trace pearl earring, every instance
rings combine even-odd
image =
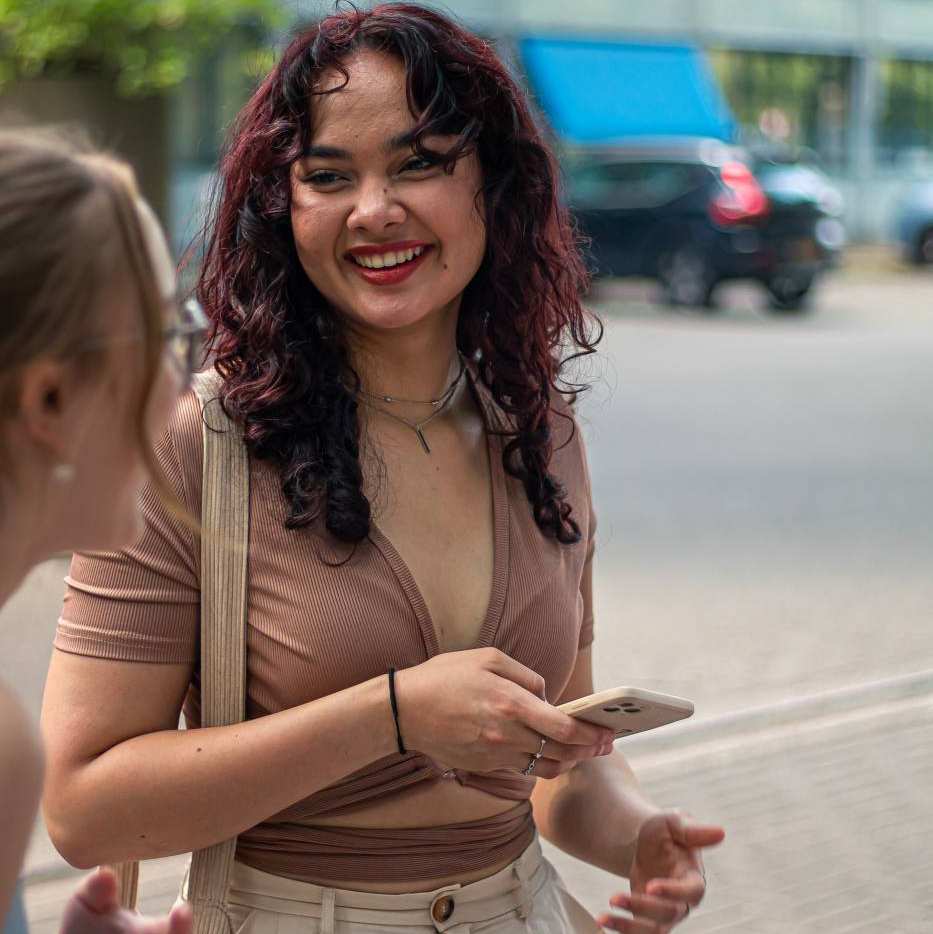
[[[54,466],[52,470],[52,477],[58,483],[64,485],[73,481],[75,474],[75,469],[73,465],[65,463],[59,463]]]

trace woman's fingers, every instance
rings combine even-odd
[[[686,903],[695,906],[701,901],[705,893],[706,884],[699,872],[692,872],[682,879],[653,879],[646,884],[646,891],[648,895]]]
[[[193,911],[188,903],[175,906],[170,913],[169,918],[169,934],[191,934],[193,923]]]
[[[532,773],[534,777],[545,779],[551,779],[570,771],[576,766],[577,761],[570,761],[560,762],[542,757],[537,763]]]
[[[722,842],[725,836],[725,830],[721,827],[713,825],[698,825],[687,823],[682,828],[680,837],[674,836],[678,841],[688,848],[703,848],[717,845]]]
[[[104,914],[118,908],[116,877],[110,869],[100,868],[85,878],[75,893],[87,909],[96,914]]]
[[[642,894],[631,893],[613,896],[610,900],[611,906],[630,912],[636,917],[653,921],[668,926],[680,921],[688,915],[691,905],[685,901],[679,901]]]
[[[545,698],[545,681],[541,675],[497,649],[484,649],[479,651],[487,652],[489,656],[487,666],[488,670],[512,682],[539,699]]]
[[[655,922],[644,919],[613,914],[604,914],[595,919],[602,928],[613,930],[625,934],[659,934],[663,929]]]
[[[603,746],[613,742],[614,734],[610,730],[570,717],[555,707],[526,693],[519,703],[519,714],[522,722],[530,729],[541,736],[560,745],[571,746]]]
[[[689,849],[710,847],[721,843],[725,836],[725,829],[718,825],[696,823],[689,815],[681,811],[674,811],[669,814],[668,820],[671,836],[676,842]]]
[[[558,761],[574,763],[581,760],[611,753],[613,749],[613,742],[608,742],[591,746],[569,745],[550,740],[545,743],[542,755],[547,758]]]

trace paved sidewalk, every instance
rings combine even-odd
[[[745,934],[929,934],[933,929],[933,700],[933,694],[878,705],[702,743],[680,752],[661,750],[631,759],[645,788],[658,803],[680,806],[701,819],[721,822],[728,830],[728,840],[707,858],[709,889],[706,901],[680,929],[689,934],[736,931]],[[567,881],[591,912],[603,910],[607,894],[613,890],[613,878],[557,853],[552,855]]]
[[[721,730],[701,725],[692,741],[631,743],[630,757],[646,790],[660,803],[683,807],[701,819],[722,822],[730,833],[726,842],[708,857],[709,894],[705,903],[680,929],[687,934],[734,932],[752,934],[931,934],[933,919],[933,692],[918,695],[905,692],[886,702],[877,691],[867,691],[864,707],[851,702],[828,705],[825,713],[797,719],[782,715],[768,722],[761,716],[737,722],[723,721]],[[621,887],[612,877],[549,848],[550,855],[577,896],[594,914],[602,910],[609,894]],[[75,884],[75,877],[33,882],[25,893],[32,934],[55,934],[62,903]],[[186,858],[173,857],[144,865],[141,907],[147,913],[166,911],[173,903]]]

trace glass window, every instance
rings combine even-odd
[[[701,184],[707,173],[702,166],[684,162],[647,162],[624,161],[591,164],[578,169],[571,175],[571,190],[574,201],[578,206],[627,210],[661,206],[682,196]]]
[[[921,165],[928,168],[933,157],[933,61],[889,60],[881,63],[882,100],[880,106],[878,130],[878,159],[883,165]]]
[[[729,103],[742,128],[743,142],[751,146],[772,146],[809,149],[825,167],[837,170],[845,169],[847,163],[852,62],[849,57],[734,50],[717,50],[710,53],[712,64]]]

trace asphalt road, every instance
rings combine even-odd
[[[724,291],[720,313],[674,313],[650,304],[651,287],[640,283],[614,284],[601,292],[607,330],[598,383],[583,406],[599,522],[597,577],[597,681],[602,685],[633,683],[691,696],[704,716],[933,667],[933,276],[898,272],[869,261],[826,282],[809,316],[773,318],[753,288],[736,286]]]

